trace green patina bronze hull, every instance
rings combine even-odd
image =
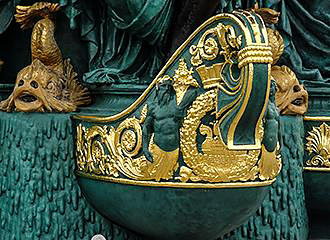
[[[225,234],[246,221],[248,217],[254,214],[268,192],[269,186],[245,188],[219,188],[215,189],[203,188],[196,188],[192,189],[186,188],[159,187],[141,186],[107,182],[83,177],[78,175],[78,181],[85,197],[104,217],[118,224],[126,227],[152,239],[191,240],[212,240]]]

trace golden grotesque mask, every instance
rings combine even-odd
[[[273,66],[271,72],[272,76],[275,80],[277,85],[277,91],[275,96],[276,104],[279,109],[280,113],[284,115],[303,115],[307,111],[308,101],[308,94],[303,85],[299,83],[299,82],[294,72],[289,68],[285,66]]]
[[[14,91],[8,99],[0,103],[0,109],[6,111],[41,112],[48,111],[67,112],[74,111],[77,105],[88,102],[89,98],[87,90],[81,86],[78,85],[76,81],[76,76],[70,63],[68,60],[64,61],[64,75],[44,65],[43,63],[36,59],[31,64],[20,71],[17,76]]]

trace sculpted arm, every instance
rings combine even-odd
[[[142,142],[143,152],[148,161],[153,162],[153,158],[151,153],[149,150],[149,145],[151,138],[153,131],[154,133],[153,124],[153,120],[152,113],[151,115],[150,112],[147,115],[147,116],[143,125],[142,132]]]
[[[185,94],[184,97],[181,102],[177,107],[177,117],[180,119],[182,119],[184,116],[185,111],[188,106],[195,100],[198,94],[198,90],[194,88],[190,88]]]

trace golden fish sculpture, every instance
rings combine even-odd
[[[32,63],[20,71],[17,76],[15,86],[12,94],[4,101],[0,102],[0,110],[10,112],[14,111],[31,112],[71,112],[76,110],[78,106],[87,104],[91,101],[88,89],[78,84],[77,74],[74,71],[69,59],[63,60],[61,52],[54,37],[55,25],[53,21],[53,13],[58,11],[60,8],[59,4],[43,2],[38,2],[30,6],[17,6],[15,15],[16,21],[20,24],[22,29],[26,29],[33,26],[31,41]],[[39,17],[43,18],[34,24],[34,20]]]

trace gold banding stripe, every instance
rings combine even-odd
[[[206,183],[193,183],[171,182],[162,182],[142,181],[132,180],[119,178],[115,178],[106,176],[102,176],[93,174],[89,174],[79,171],[75,171],[78,176],[87,178],[95,180],[110,182],[123,184],[130,185],[141,186],[152,187],[156,187],[179,188],[204,188],[208,189],[229,188],[239,188],[256,187],[270,186],[276,179],[260,182],[253,182],[221,183],[216,183],[212,184]]]
[[[304,120],[307,121],[330,121],[330,116],[304,116]]]
[[[326,172],[330,172],[330,168],[316,167],[304,167],[304,170],[307,171],[311,171]]]

